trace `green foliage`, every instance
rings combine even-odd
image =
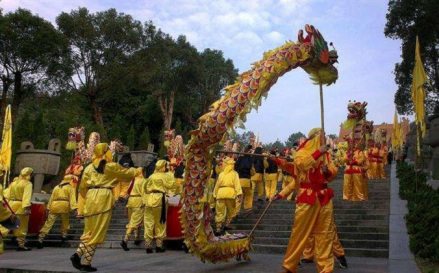
[[[398,163],[397,168],[397,174],[400,184],[400,198],[407,199],[409,212],[406,217],[408,232],[410,235],[410,248],[413,253],[419,257],[435,261],[439,261],[439,209],[439,190],[434,190],[426,184],[427,176],[425,173],[421,172],[416,173],[413,167],[405,163]]]
[[[300,139],[301,137],[305,137],[305,135],[301,132],[298,132],[291,134],[285,142],[285,147],[288,148],[292,148],[294,143]]]
[[[439,89],[439,62],[438,58],[439,54],[439,11],[436,0],[390,0],[388,5],[387,22],[383,33],[388,37],[394,39],[402,40],[401,52],[402,61],[395,64],[394,74],[398,89],[395,95],[395,101],[399,114],[408,114],[412,113],[413,109],[411,98],[411,90],[412,78],[415,56],[415,50],[416,36],[419,37],[420,48],[422,60],[428,77],[435,90],[428,90],[428,95],[426,99],[427,111],[431,113],[435,105],[435,98]]]

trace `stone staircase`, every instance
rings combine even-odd
[[[369,180],[369,201],[365,203],[355,203],[342,201],[342,177],[341,175],[330,185],[334,190],[335,196],[333,200],[335,222],[338,229],[340,240],[348,256],[369,257],[378,257],[387,258],[389,253],[389,202],[390,184],[389,179],[383,180]],[[254,251],[262,253],[285,253],[291,232],[294,217],[295,203],[291,201],[281,200],[273,204],[255,232],[255,240],[252,245]],[[60,220],[57,221],[51,231],[46,237],[44,243],[45,247],[77,247],[83,231],[83,220],[71,217],[68,242],[60,243]],[[122,204],[118,204],[114,210],[106,241],[101,247],[108,248],[120,248],[119,244],[124,235],[127,218]],[[234,230],[230,232],[244,232],[249,233],[266,206],[267,201],[259,208],[256,201],[253,212],[246,217],[236,219],[232,224]],[[32,247],[36,245],[37,236],[28,236],[28,245]],[[6,249],[16,248],[10,238],[5,238]],[[176,243],[168,242],[167,247],[180,248],[181,241]],[[132,248],[143,248],[143,243],[136,247],[131,240],[128,246]],[[143,238],[143,228],[140,236]]]
[[[383,180],[369,180],[369,201],[365,203],[355,203],[342,200],[342,189],[343,181],[340,175],[330,186],[334,189],[335,196],[333,200],[334,208],[334,216],[341,243],[345,250],[347,256],[370,257],[378,257],[387,258],[389,254],[389,203],[390,184],[389,179]],[[285,253],[288,243],[294,218],[295,202],[291,201],[281,200],[273,204],[255,232],[255,240],[252,245],[254,251],[265,253]],[[238,218],[235,222],[234,226],[238,232],[249,232],[253,227],[267,204],[265,201],[262,208],[255,205],[256,210],[251,214],[244,218]]]

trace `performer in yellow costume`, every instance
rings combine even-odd
[[[367,171],[367,177],[370,179],[374,179],[378,178],[377,175],[377,171],[378,165],[377,161],[378,161],[379,152],[378,148],[375,147],[375,141],[374,143],[373,139],[369,139],[368,142],[368,148],[367,152],[369,163],[369,167]]]
[[[115,203],[112,188],[117,185],[119,181],[128,181],[141,174],[141,169],[131,168],[123,168],[120,164],[113,162],[111,152],[107,143],[100,143],[95,146],[91,164],[86,167],[79,188],[81,195],[85,197],[84,211],[85,225],[83,234],[81,237],[81,242],[76,252],[70,257],[73,267],[79,270],[87,272],[97,271],[97,269],[91,266],[91,262],[95,253],[97,246],[105,241],[106,236]],[[84,258],[81,265],[81,257],[84,256]]]
[[[254,158],[254,163],[255,173],[251,178],[252,185],[252,189],[253,191],[257,190],[258,194],[258,201],[260,205],[261,205],[263,201],[264,189],[263,179],[264,177],[264,169],[268,167],[268,163],[267,160],[261,157],[258,156]],[[256,147],[258,148],[255,148],[254,154],[257,154],[261,155],[262,153],[262,148],[260,147]]]
[[[377,161],[376,178],[379,179],[386,179],[386,175],[384,169],[384,161],[387,157],[387,153],[385,149],[382,147],[380,143],[377,143],[377,148],[376,146],[377,151],[376,155]]]
[[[365,185],[363,184],[368,182],[363,177],[363,170],[366,163],[366,156],[360,148],[361,144],[359,140],[354,140],[354,144],[350,139],[351,145],[355,146],[349,149],[348,149],[344,159],[346,166],[344,173],[343,200],[356,202],[368,200],[367,192],[365,192],[365,188],[367,191],[367,184]]]
[[[31,204],[32,192],[32,183],[30,182],[30,178],[33,171],[33,168],[26,167],[21,170],[18,179],[14,180],[9,186],[5,193],[5,196],[20,222],[19,228],[13,232],[17,239],[18,246],[17,251],[28,251],[32,249],[25,247],[29,218]]]
[[[216,200],[216,213],[215,217],[216,227],[216,234],[218,235],[221,233],[224,220],[225,220],[225,229],[229,229],[231,221],[235,217],[236,213],[236,199],[241,198],[242,194],[242,190],[240,182],[238,173],[234,170],[234,166],[235,162],[233,158],[226,158],[223,160],[224,166],[224,170],[220,173],[214,189],[214,197]]]
[[[243,155],[238,157],[237,161],[235,164],[235,169],[238,173],[241,187],[243,195],[243,199],[238,199],[236,203],[236,214],[239,215],[241,208],[243,202],[244,204],[244,208],[245,212],[244,216],[247,216],[249,212],[251,212],[253,208],[253,195],[254,191],[252,189],[251,180],[250,182],[251,176],[255,174],[253,163],[253,158],[249,155]],[[253,146],[248,145],[244,151],[245,153],[249,153]]]
[[[265,185],[266,201],[267,201],[273,197],[276,193],[277,187],[278,168],[274,161],[270,159],[267,159],[268,165],[265,170],[264,181],[265,181]],[[275,156],[277,154],[276,153],[273,149],[271,152],[270,150],[270,154]]]
[[[16,222],[16,217],[12,212],[8,206],[7,202],[4,198],[3,193],[3,187],[1,182],[0,185],[0,226],[2,223],[5,224],[8,222],[12,224]],[[0,233],[0,255],[3,254],[4,250],[3,239],[3,235],[4,234]],[[0,165],[0,176],[3,180],[4,171],[4,169],[3,165]],[[5,231],[9,231],[6,228]]]
[[[128,191],[131,181],[119,181],[119,182],[113,189],[113,194],[116,201],[121,202],[126,202],[128,197]],[[122,166],[126,168],[134,167],[134,163],[131,157],[131,153],[128,153],[123,155],[120,159],[118,163]]]
[[[39,232],[39,236],[37,246],[39,249],[43,248],[43,241],[45,237],[50,231],[57,218],[60,217],[62,222],[61,225],[61,229],[62,241],[66,240],[68,231],[70,227],[69,220],[70,212],[77,209],[76,195],[75,190],[72,184],[78,184],[73,182],[77,177],[73,175],[65,175],[62,181],[54,188],[49,201],[47,208],[49,212],[48,217],[44,225]]]
[[[142,196],[143,202],[145,206],[144,215],[144,233],[146,253],[152,253],[153,241],[155,238],[156,252],[164,252],[163,244],[163,240],[166,236],[166,216],[167,212],[166,199],[166,194],[170,191],[174,190],[177,186],[175,182],[174,177],[166,173],[166,166],[167,162],[164,160],[159,160],[156,164],[155,171],[147,180],[143,187]]]
[[[127,230],[123,240],[122,240],[120,245],[125,251],[129,251],[127,244],[131,237],[131,234],[134,233],[134,244],[138,245],[140,244],[139,231],[140,228],[143,223],[144,213],[144,205],[142,199],[142,192],[146,182],[146,180],[143,175],[140,175],[132,181],[128,191],[129,196],[127,206],[126,204],[127,209],[129,222],[126,226]]]
[[[179,195],[182,193],[183,189],[183,178],[184,174],[185,166],[186,161],[184,159],[174,170],[174,176],[175,182],[177,185],[176,189],[174,193],[174,194]]]
[[[327,183],[332,181],[336,178],[338,170],[332,162],[329,154],[327,154],[328,148],[321,139],[321,128],[316,128],[309,131],[308,138],[298,149],[294,162],[290,163],[285,160],[279,159],[275,159],[276,164],[281,168],[291,173],[297,179],[300,184],[296,199],[296,209],[293,227],[283,264],[282,273],[297,272],[301,254],[306,245],[306,242],[311,232],[315,231],[315,257],[319,273],[326,273],[333,272],[334,262],[332,248],[333,248],[334,228],[333,207],[332,198],[334,195],[333,190],[327,186]],[[272,199],[275,200],[286,197],[294,190],[293,186],[288,186]]]

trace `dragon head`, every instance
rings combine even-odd
[[[329,85],[335,82],[338,78],[338,70],[333,66],[337,62],[338,64],[338,56],[337,52],[333,46],[333,50],[329,50],[327,43],[319,31],[312,25],[305,25],[305,30],[307,35],[304,39],[303,34],[304,34],[303,30],[299,30],[298,37],[298,42],[304,44],[312,48],[310,54],[314,57],[308,64],[303,66],[304,70],[311,75],[311,80],[316,84],[324,84]],[[332,47],[333,45],[331,42],[330,44]]]
[[[367,112],[366,110],[367,102],[362,102],[364,103],[354,101],[352,102],[350,101],[347,108],[349,113],[348,114],[347,118],[349,119],[353,119],[360,120],[366,117]]]
[[[85,136],[85,128],[81,126],[76,126],[78,127],[69,128],[68,135],[68,140],[66,148],[68,150],[75,150],[77,145],[76,144],[76,143],[84,140]]]

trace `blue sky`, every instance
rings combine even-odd
[[[332,41],[338,52],[339,58],[339,79],[336,84],[324,88],[325,114],[325,122],[326,132],[338,134],[340,124],[345,120],[347,113],[346,106],[349,100],[368,101],[368,118],[377,124],[393,122],[394,106],[393,98],[397,89],[392,72],[395,63],[400,61],[400,41],[385,38],[383,34],[386,18],[388,0],[307,1],[287,0],[280,1],[248,0],[191,1],[169,0],[108,1],[98,0],[89,1],[81,0],[72,1],[56,0],[0,0],[0,6],[7,12],[23,7],[54,23],[55,19],[62,11],[68,12],[79,7],[86,7],[92,12],[115,8],[120,12],[132,15],[135,19],[143,22],[151,20],[159,28],[175,37],[182,34],[187,36],[188,41],[201,51],[207,48],[223,50],[225,58],[231,58],[241,73],[251,68],[250,64],[261,59],[263,52],[281,45],[287,40],[297,41],[297,32],[307,24],[313,24],[322,34],[328,42]],[[313,85],[304,71],[299,68],[284,75],[271,89],[267,98],[257,112],[250,113],[247,118],[246,129],[259,133],[263,142],[285,141],[290,134],[300,131],[306,134],[311,128],[320,126],[319,86]]]

